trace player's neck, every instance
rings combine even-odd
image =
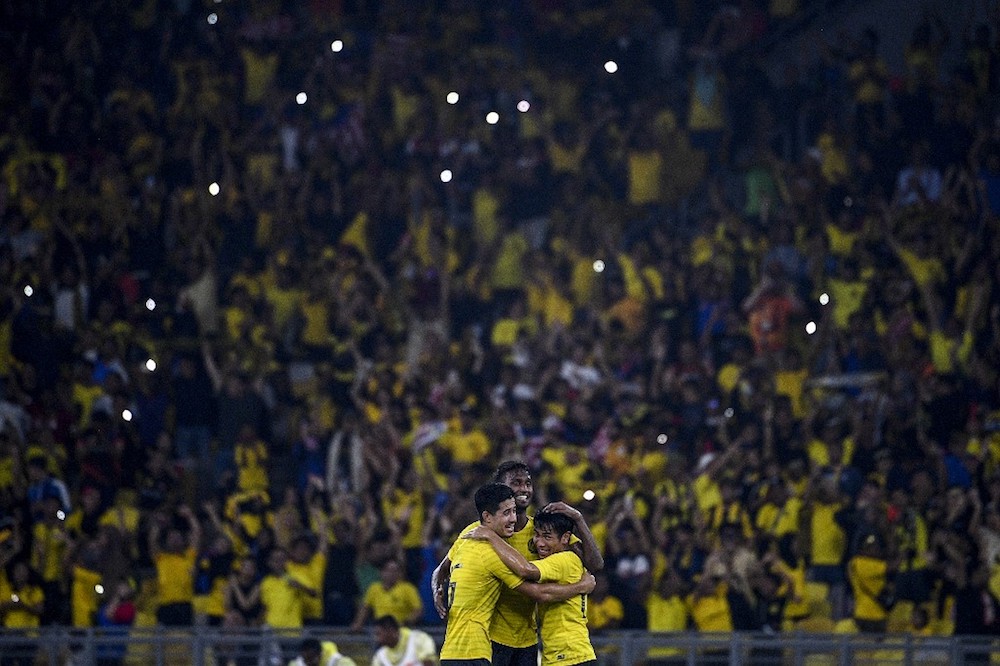
[[[526,509],[524,510],[517,510],[516,515],[515,532],[522,530],[526,526],[528,521],[528,517]]]

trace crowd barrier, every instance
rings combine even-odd
[[[908,635],[809,634],[803,633],[761,634],[736,632],[723,634],[686,633],[660,634],[638,631],[615,631],[592,636],[600,666],[673,665],[845,666],[849,664],[874,664],[878,666],[926,666],[1000,663],[1000,638],[944,637],[917,637]],[[79,630],[51,627],[26,633],[0,629],[0,662],[39,666],[73,666],[103,664],[158,666],[278,666],[295,657],[295,648],[305,635],[336,642],[341,652],[353,658],[361,666],[369,665],[374,647],[370,634],[314,627],[292,634],[269,630],[238,632],[207,627],[184,629],[134,628],[126,632],[97,629]],[[442,628],[426,629],[441,646]]]

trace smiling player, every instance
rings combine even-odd
[[[461,539],[450,550],[451,565],[447,599],[447,627],[440,657],[442,666],[489,665],[494,654],[489,632],[497,601],[504,586],[512,588],[525,588],[524,593],[542,601],[552,601],[553,587],[558,588],[566,597],[585,593],[593,589],[593,576],[578,578],[569,585],[541,585],[521,580],[505,565],[491,546],[481,540]],[[492,534],[500,542],[513,535],[517,519],[513,492],[507,485],[492,483],[479,488],[475,495],[476,507],[480,517],[481,529]]]
[[[538,656],[534,601],[505,587],[501,592],[488,630],[493,645],[492,666],[536,666]],[[495,482],[506,485],[512,490],[515,503],[516,522],[513,534],[508,539],[508,543],[530,561],[538,558],[530,547],[534,532],[532,519],[527,512],[533,500],[533,484],[528,466],[520,461],[505,461],[496,469]],[[560,502],[546,506],[545,510],[564,514],[571,519],[582,539],[573,538],[571,547],[580,548],[581,557],[588,570],[595,571],[603,568],[603,559],[588,526],[579,511]],[[452,567],[454,546],[448,556],[444,558],[432,575],[432,587],[437,611],[443,619],[447,614],[446,595],[449,572]],[[569,590],[554,588],[548,591],[557,599],[570,598]],[[463,535],[468,534],[480,524],[474,523],[462,530]],[[458,539],[456,546],[464,540]]]
[[[506,541],[492,531],[477,527],[465,538],[485,540],[492,546],[501,560],[513,572],[527,581],[538,581],[544,583],[566,583],[577,580],[585,571],[579,556],[570,547],[574,521],[562,514],[544,511],[535,516],[533,542],[540,559],[530,562]],[[555,665],[570,666],[595,662],[596,658],[587,627],[587,595],[582,593],[577,597],[553,601],[540,601],[538,607],[541,626],[542,666]]]

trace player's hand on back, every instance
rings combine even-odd
[[[542,511],[546,513],[558,513],[567,516],[576,523],[582,516],[581,512],[577,509],[561,501],[548,503]]]

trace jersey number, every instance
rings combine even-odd
[[[446,602],[446,606],[450,609],[453,604],[455,596],[456,584],[455,582],[449,582],[448,588],[448,592]]]
[[[586,619],[587,617],[587,595],[581,594],[581,613],[583,618]]]

